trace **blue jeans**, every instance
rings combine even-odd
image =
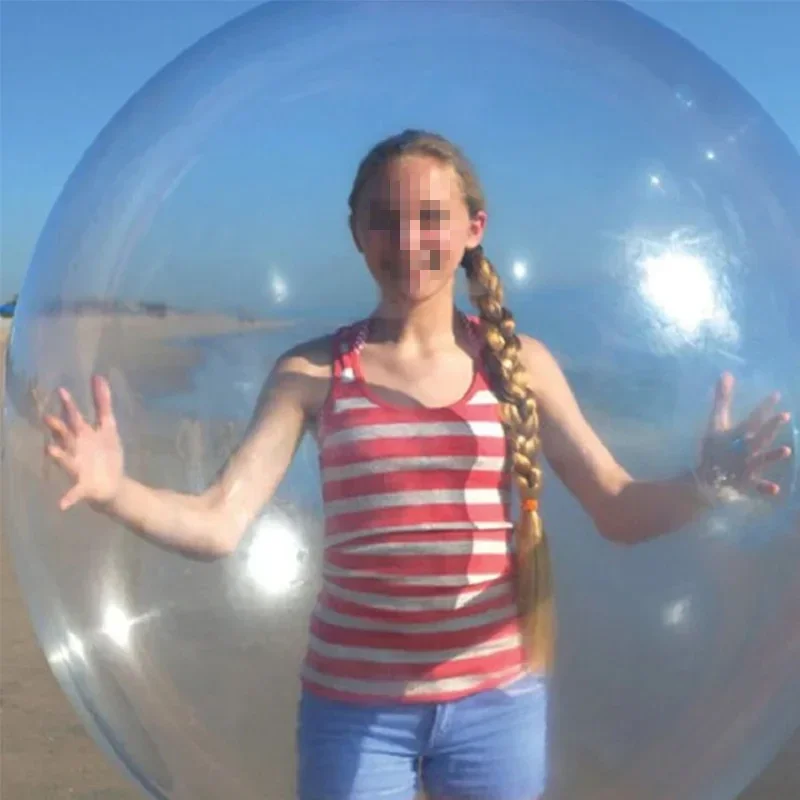
[[[326,699],[305,689],[300,700],[298,732],[298,800],[412,800],[421,789],[429,800],[535,800],[544,793],[546,774],[546,734],[547,694],[544,679],[528,674],[503,689],[484,691],[449,703],[363,705]]]

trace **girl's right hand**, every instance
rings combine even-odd
[[[69,392],[63,388],[59,389],[63,412],[63,418],[47,415],[42,419],[53,435],[54,440],[47,448],[47,453],[74,481],[73,487],[63,495],[59,503],[60,510],[66,510],[82,501],[98,505],[108,504],[117,496],[124,474],[124,453],[112,407],[110,386],[104,378],[95,375],[92,380],[92,389],[95,409],[96,425],[92,425],[84,419]]]

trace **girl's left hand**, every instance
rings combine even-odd
[[[778,495],[780,491],[779,485],[761,477],[762,471],[770,465],[791,458],[792,450],[786,446],[771,448],[778,432],[790,419],[790,413],[775,411],[781,396],[775,392],[756,407],[745,420],[733,428],[731,421],[731,410],[734,381],[733,376],[726,372],[719,380],[708,430],[702,444],[700,463],[695,475],[701,487],[718,495],[728,491],[743,493],[755,492],[770,497]]]

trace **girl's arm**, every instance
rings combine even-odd
[[[620,465],[586,420],[561,369],[549,351],[538,341],[521,336],[522,357],[530,377],[531,386],[539,401],[543,453],[559,477],[586,510],[603,536],[618,543],[635,544],[682,528],[710,507],[707,493],[701,490],[691,467],[683,474],[664,480],[636,480]],[[768,416],[777,398],[772,398],[748,420],[757,428],[752,440],[760,450],[748,456],[747,477],[749,487],[768,495],[777,494],[778,486],[755,477],[756,471],[768,463],[790,457],[788,447],[762,453],[760,447],[769,445],[779,426],[788,420],[788,415]],[[712,424],[721,433],[728,428],[732,379],[726,376],[718,388]],[[700,469],[710,467],[703,461]]]
[[[279,361],[265,385],[250,425],[241,445],[234,453],[205,494],[208,502],[225,520],[225,532],[220,541],[223,554],[232,552],[256,516],[272,497],[289,467],[305,433],[312,428],[329,390],[331,372],[330,339],[325,337],[300,346],[286,355]]]
[[[241,538],[281,482],[307,429],[314,421],[327,393],[330,374],[329,346],[326,339],[302,345],[279,360],[266,381],[248,429],[242,441],[209,487],[197,496],[148,486],[126,477],[111,500],[95,507],[143,538],[170,549],[203,558],[216,558],[226,556],[235,550]]]

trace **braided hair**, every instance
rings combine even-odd
[[[512,313],[505,307],[502,283],[493,265],[480,246],[465,251],[461,263],[468,280],[471,301],[479,313],[485,362],[493,391],[500,401],[500,416],[506,435],[508,459],[520,496],[519,514],[514,527],[516,596],[525,646],[531,666],[537,669],[549,669],[554,654],[555,620],[550,553],[539,510],[542,473],[538,463],[541,446],[538,403],[530,387],[520,356],[521,345]],[[416,130],[407,130],[374,146],[360,164],[349,198],[351,216],[355,215],[359,194],[369,178],[391,160],[404,156],[426,156],[453,167],[461,182],[464,199],[471,217],[486,209],[485,198],[474,169],[460,150],[452,143],[438,134]]]

